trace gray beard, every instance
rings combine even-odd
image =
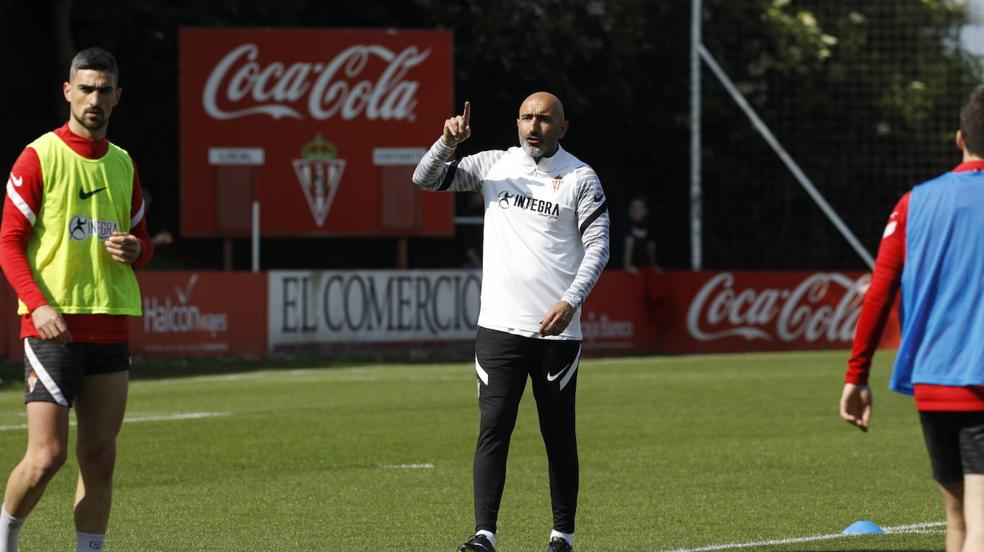
[[[558,150],[556,143],[551,144],[541,141],[541,146],[534,146],[528,143],[524,140],[522,135],[519,135],[519,144],[524,151],[530,156],[537,160],[543,157],[553,155],[545,153],[552,150],[554,154]]]

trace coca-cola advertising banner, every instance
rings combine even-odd
[[[181,145],[181,225],[183,236],[246,236],[251,230],[250,204],[260,202],[260,233],[266,236],[449,236],[453,230],[453,207],[451,195],[420,192],[409,182],[413,167],[440,134],[443,122],[452,111],[452,35],[449,31],[185,28],[180,32]]]
[[[753,351],[823,349],[847,349],[851,346],[864,293],[870,280],[870,274],[857,272],[660,272],[650,270],[634,275],[619,271],[606,271],[583,306],[582,322],[587,350],[646,351],[669,353],[717,353]],[[898,323],[893,315],[883,337],[882,346],[895,347],[898,342]]]

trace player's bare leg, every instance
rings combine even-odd
[[[964,476],[963,493],[963,518],[965,526],[965,534],[963,545],[963,552],[984,550],[984,475],[974,474],[968,474]]]
[[[77,453],[79,473],[75,505],[75,523],[77,532],[91,534],[104,534],[108,523],[112,498],[112,481],[116,456],[116,439],[122,425],[127,398],[129,371],[105,373],[85,377],[77,394],[75,405],[78,426]]]
[[[68,408],[54,403],[44,402],[31,402],[26,405],[28,432],[28,443],[25,455],[9,476],[4,497],[4,509],[13,517],[21,519],[27,516],[39,501],[47,485],[65,462],[67,455],[68,429]]]
[[[5,492],[3,508],[0,518],[0,552],[16,552],[18,548],[19,534],[25,520],[42,496],[47,485],[64,463],[67,455],[68,421],[68,408],[53,403],[43,402],[29,402],[26,407],[28,419],[28,445],[25,455],[9,476]]]
[[[963,482],[939,484],[944,500],[944,506],[946,518],[946,552],[963,552],[966,534],[966,527],[964,515],[964,486]]]

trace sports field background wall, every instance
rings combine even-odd
[[[303,353],[307,354],[407,358],[411,356],[469,358],[476,327],[480,294],[480,272],[472,270],[425,271],[283,271],[252,273],[138,271],[143,299],[143,317],[131,319],[132,345],[135,355],[154,357],[219,356],[250,357]],[[638,275],[612,270],[606,271],[581,310],[586,355],[676,354],[751,351],[842,349],[849,348],[869,276],[860,272],[725,272],[644,271]],[[0,319],[0,353],[12,359],[22,356],[13,292],[5,285],[1,303],[7,307]],[[897,321],[891,321],[883,346],[897,345]]]

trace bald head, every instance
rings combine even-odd
[[[556,96],[548,92],[536,92],[525,99],[520,107],[517,121],[520,145],[526,152],[538,162],[543,157],[550,157],[559,149],[559,140],[563,138],[569,126],[566,120],[562,103]]]
[[[531,110],[540,110],[549,111],[553,113],[557,121],[566,121],[564,109],[562,103],[558,97],[551,93],[543,91],[539,91],[532,94],[525,99],[521,105],[520,110],[520,116],[524,111]]]

